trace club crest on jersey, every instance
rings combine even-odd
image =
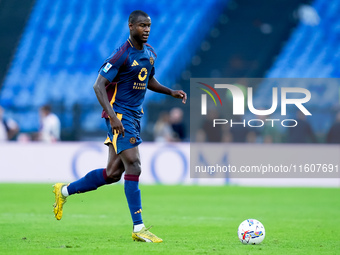
[[[106,74],[112,66],[112,64],[108,62],[103,69],[103,70]]]
[[[136,142],[136,138],[135,137],[131,137],[129,140],[131,144],[135,144]]]
[[[151,57],[148,59],[150,60],[150,64],[153,65],[154,65],[154,59],[155,58]]]

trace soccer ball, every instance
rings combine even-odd
[[[238,228],[238,237],[240,241],[244,244],[259,244],[264,240],[265,234],[265,229],[262,223],[259,221],[255,219],[247,219],[240,224]]]

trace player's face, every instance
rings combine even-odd
[[[131,36],[136,40],[139,42],[144,43],[146,43],[148,39],[150,31],[151,24],[151,20],[150,17],[139,16],[134,24],[129,24]]]

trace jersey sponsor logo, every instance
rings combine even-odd
[[[147,70],[144,66],[139,73],[138,77],[140,81],[144,81],[146,79],[147,75]]]
[[[133,89],[144,90],[146,89],[146,83],[140,83],[134,82]]]
[[[153,65],[154,65],[154,59],[155,58],[151,57],[150,57],[149,61],[150,59],[150,64]]]
[[[135,144],[136,142],[136,138],[135,137],[131,137],[129,140],[129,141],[131,144]]]
[[[112,66],[112,64],[108,63],[107,63],[103,69],[103,70],[106,74],[110,69]]]
[[[131,66],[138,66],[140,64],[135,60],[134,60]]]

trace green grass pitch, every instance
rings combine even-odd
[[[0,184],[0,254],[126,254],[340,254],[340,188],[261,188],[226,186],[219,187],[203,186],[141,186],[143,205],[143,216],[146,226],[153,225],[152,232],[164,239],[164,243],[158,244],[133,242],[131,236],[132,226],[122,184],[106,186],[92,192],[71,196],[65,205],[63,219],[59,221],[55,220],[52,210],[54,196],[51,185],[43,184]],[[266,237],[261,245],[242,245],[237,238],[237,226],[248,217],[260,220],[265,225]]]

